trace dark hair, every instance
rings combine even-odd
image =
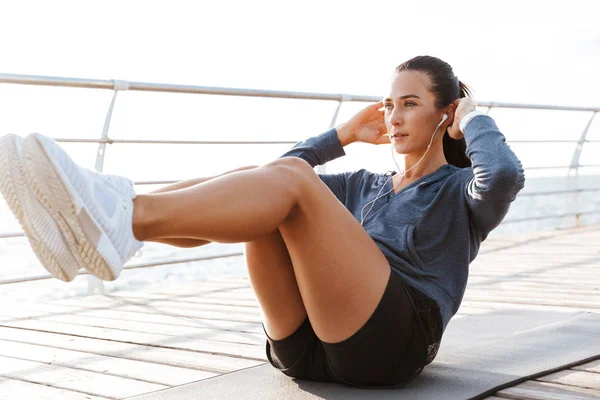
[[[447,63],[435,57],[429,56],[417,56],[403,63],[396,68],[396,72],[400,72],[406,70],[413,70],[425,73],[430,78],[430,85],[429,90],[435,95],[435,107],[441,109],[449,105],[455,100],[459,98],[467,97],[474,101],[470,88],[459,80],[454,74],[451,66]],[[466,144],[465,139],[455,140],[451,138],[446,130],[443,137],[443,147],[444,155],[449,164],[463,168],[472,166],[471,161],[466,154]]]

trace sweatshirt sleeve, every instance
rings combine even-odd
[[[333,160],[346,155],[343,147],[339,140],[336,129],[332,129],[321,134],[299,142],[279,158],[288,157],[296,157],[306,160],[313,168],[318,165],[322,165]],[[346,188],[346,181],[348,173],[340,174],[317,174],[320,178],[329,188],[341,203],[345,204]]]
[[[478,115],[468,122],[465,128],[464,135],[466,143],[466,153],[472,163],[472,168],[465,168],[464,192],[472,220],[484,239],[495,228],[499,225],[507,213],[511,202],[515,200],[517,193],[524,187],[525,177],[521,162],[507,144],[504,136],[499,130],[494,120],[486,115]]]
[[[335,159],[346,155],[342,145],[339,140],[336,129],[332,129],[326,132],[299,142],[291,149],[282,155],[280,158],[290,156],[298,157],[303,159],[309,163],[313,168],[318,165],[322,165]]]

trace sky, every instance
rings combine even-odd
[[[407,1],[176,1],[14,1],[0,0],[0,73],[5,73],[198,85],[384,96],[394,66],[417,55],[433,55],[450,63],[459,79],[472,87],[477,101],[600,107],[600,33],[598,1]],[[284,140],[299,140],[327,129],[336,104],[289,101],[125,92],[118,97],[110,133],[114,138]],[[27,87],[0,84],[0,131],[24,134],[35,130],[54,137],[99,137],[111,96],[110,91]],[[113,145],[107,153],[106,171],[142,180],[184,178],[221,171],[244,164],[265,163],[291,146],[271,146],[260,151],[253,147],[141,146]],[[493,110],[492,114],[508,139],[578,139],[592,114]],[[524,166],[569,165],[575,145],[513,145]],[[348,146],[349,160],[333,161],[333,170],[342,170],[364,165],[377,169],[394,169],[394,164],[382,147],[360,144]],[[79,162],[93,167],[96,145],[68,145]],[[581,163],[599,163],[600,143],[586,145]],[[348,117],[363,104],[344,106],[338,122]],[[590,129],[589,139],[600,139],[600,116]],[[377,160],[385,152],[385,165]]]

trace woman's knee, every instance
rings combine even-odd
[[[309,176],[317,175],[309,163],[303,159],[296,157],[284,157],[275,160],[265,165],[275,168],[288,175],[292,179],[303,179]]]

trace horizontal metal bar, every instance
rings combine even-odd
[[[507,220],[502,222],[502,224],[511,223],[522,222],[536,220],[550,219],[561,218],[565,217],[583,215],[600,213],[600,209],[597,210],[595,210],[578,212],[562,214],[550,215],[531,217]]]
[[[23,232],[9,232],[11,233],[0,234],[0,239],[15,238],[19,237],[23,237],[25,236]]]
[[[313,100],[326,100],[346,102],[378,102],[382,97],[359,95],[318,93],[248,89],[185,85],[124,81],[116,81],[127,84],[127,90],[140,91],[220,95],[255,97],[302,99]],[[103,80],[57,77],[1,73],[0,78],[0,83],[48,86],[72,87],[115,90],[115,80]],[[494,102],[477,102],[477,107],[500,108],[533,109],[592,112],[599,112],[600,108],[550,105],[525,104]]]
[[[600,188],[585,188],[583,189],[562,190],[556,191],[532,192],[533,193],[520,193],[519,192],[518,197],[525,196],[534,196],[551,195],[558,194],[575,193],[579,193],[596,191],[600,191]]]
[[[548,166],[544,167],[524,167],[524,170],[528,170],[549,169],[562,169],[571,168],[571,166]],[[168,184],[177,182],[179,181],[143,181],[139,182],[135,182],[133,183],[137,185],[158,184]],[[580,165],[577,167],[600,167],[600,163],[599,165]]]
[[[55,138],[56,142],[73,143],[95,143],[118,144],[158,144],[162,145],[169,144],[200,144],[204,145],[219,144],[296,144],[301,140],[291,141],[293,140],[285,141],[209,141],[187,140],[160,140],[128,139],[83,139],[61,138]],[[579,143],[579,140],[507,140],[507,143]],[[600,140],[585,140],[584,143],[600,143]]]
[[[142,91],[217,95],[255,97],[318,100],[367,102],[378,102],[382,97],[372,96],[341,94],[314,93],[306,92],[261,90],[190,85],[167,84],[141,82],[127,81],[129,91]],[[72,87],[94,89],[105,89],[114,90],[114,80],[98,80],[58,77],[11,74],[0,74],[0,83],[46,86]]]
[[[124,269],[134,269],[166,265],[209,260],[243,255],[243,252],[235,252],[222,255],[210,256],[196,257],[184,258],[172,260],[135,264],[124,267]],[[16,283],[22,283],[55,278],[52,275],[46,274],[45,275],[41,275],[19,278],[0,280],[0,285]],[[87,271],[82,270],[76,275],[90,275]]]
[[[141,185],[139,186],[146,185],[167,185],[183,181],[181,180],[166,180],[162,181],[138,181],[134,182],[134,185]]]
[[[593,164],[583,165],[579,164],[581,165],[572,166],[568,165],[569,166],[546,166],[526,167],[522,167],[526,170],[531,170],[550,169],[562,169],[573,168],[580,167],[578,168],[591,167],[600,167],[600,164]]]
[[[95,143],[118,144],[158,144],[162,145],[169,144],[174,144],[178,145],[185,144],[200,144],[204,145],[221,144],[219,145],[240,144],[295,144],[300,141],[206,141],[184,140],[145,140],[123,139],[77,139],[59,138],[54,140],[58,142],[73,143]]]
[[[495,102],[477,102],[476,106],[479,107],[505,108],[514,109],[531,109],[550,110],[571,111],[594,112],[599,112],[600,108],[588,107],[567,106],[553,105],[542,105],[526,104]]]
[[[578,140],[506,140],[507,143],[580,143],[580,141]],[[600,143],[600,140],[585,140],[581,142],[584,143]]]
[[[219,255],[198,257],[184,258],[176,259],[165,261],[159,261],[129,265],[123,268],[125,269],[134,269],[165,265],[185,263],[188,262],[193,262],[210,260],[236,256],[242,256],[244,252],[236,252],[234,253],[230,253],[223,255]]]

